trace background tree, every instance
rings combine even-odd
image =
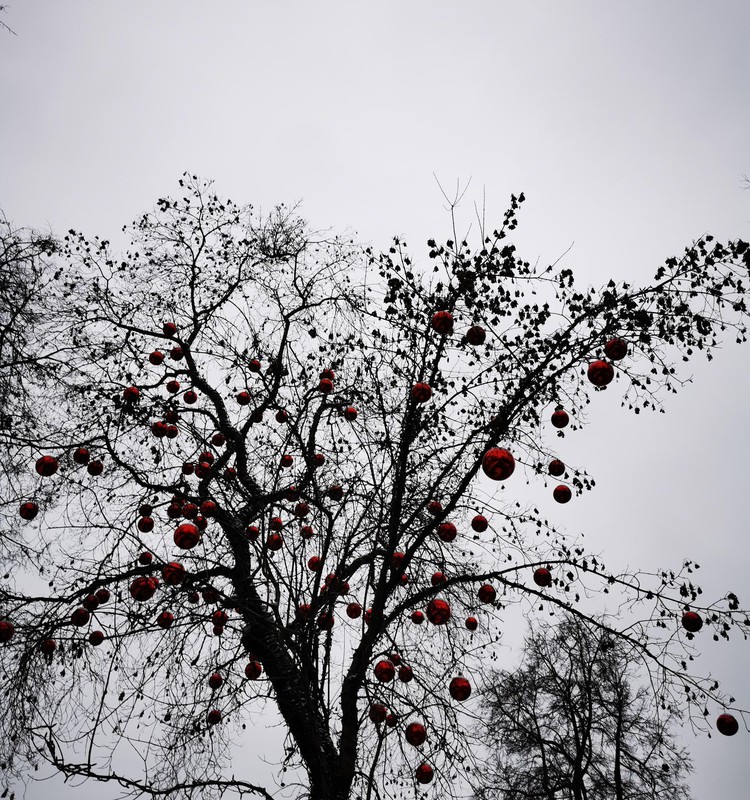
[[[522,664],[518,669],[498,671],[487,676],[487,689],[482,696],[486,714],[485,736],[491,750],[494,766],[484,772],[485,786],[476,796],[482,800],[549,800],[597,798],[604,800],[689,799],[687,777],[692,768],[687,752],[675,744],[674,728],[679,719],[673,707],[660,708],[649,690],[639,680],[637,666],[643,662],[637,649],[602,632],[607,620],[599,619],[602,628],[593,629],[584,618],[566,613],[559,622],[537,624],[526,638]]]
[[[156,210],[125,229],[132,244],[118,256],[108,241],[69,231],[47,297],[48,335],[66,358],[42,358],[56,369],[43,391],[44,431],[9,443],[8,459],[25,458],[29,470],[3,492],[5,528],[35,541],[34,556],[0,582],[1,762],[19,776],[29,760],[46,759],[65,774],[115,781],[135,794],[210,797],[228,792],[272,798],[275,790],[225,767],[232,757],[233,726],[252,724],[265,707],[273,709],[289,734],[279,765],[285,783],[300,782],[302,797],[333,799],[413,795],[429,781],[449,797],[478,774],[478,743],[466,724],[472,684],[497,654],[498,624],[513,608],[582,607],[580,597],[617,594],[624,612],[615,623],[590,622],[634,646],[648,662],[659,703],[692,703],[700,721],[704,705],[731,704],[714,683],[687,670],[697,619],[721,638],[749,622],[734,593],[700,605],[689,561],[680,570],[616,575],[534,511],[509,502],[497,482],[527,481],[565,503],[592,485],[585,472],[563,463],[566,433],[583,424],[585,406],[597,391],[620,386],[631,409],[658,408],[659,389],[676,390],[681,380],[670,359],[713,350],[722,331],[745,338],[748,244],[702,238],[660,268],[647,288],[614,283],[580,292],[569,268],[531,266],[509,242],[523,195],[513,198],[501,225],[473,253],[465,241],[428,242],[432,273],[413,264],[401,240],[380,255],[338,237],[317,235],[283,206],[264,219],[215,195],[208,184],[186,175],[181,197],[159,199]],[[123,747],[144,759],[141,774],[126,770]],[[554,450],[545,443],[545,431],[558,431]]]

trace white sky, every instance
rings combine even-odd
[[[184,169],[215,180],[218,193],[263,207],[303,200],[302,212],[316,227],[353,228],[361,239],[384,249],[393,234],[405,235],[414,256],[423,259],[427,237],[449,238],[448,220],[432,171],[448,189],[473,178],[461,214],[467,226],[485,187],[489,223],[499,220],[510,193],[526,192],[516,241],[524,258],[549,263],[575,242],[565,261],[585,281],[648,278],[659,263],[708,230],[719,238],[750,237],[750,191],[742,192],[742,175],[750,173],[750,4],[745,0],[708,3],[689,0],[650,2],[446,2],[257,2],[16,0],[1,18],[18,36],[0,31],[0,205],[15,224],[51,228],[59,234],[72,227],[115,240],[121,227],[171,192]],[[609,566],[666,567],[692,556],[703,566],[699,577],[708,595],[734,590],[747,608],[747,455],[750,439],[746,422],[749,352],[729,345],[712,364],[694,362],[695,384],[667,402],[667,415],[633,416],[618,408],[618,385],[593,398],[589,428],[566,439],[566,447],[598,480],[595,491],[562,508],[542,497],[542,508],[572,532],[584,531],[590,548],[605,551]],[[750,781],[747,732],[733,738],[685,739],[695,758],[695,800],[743,796]],[[704,661],[747,708],[750,644],[706,641]],[[55,798],[116,798],[115,787],[93,785],[75,790],[53,788]],[[29,800],[53,797],[50,783],[28,789]]]

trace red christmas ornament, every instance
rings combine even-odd
[[[174,360],[181,360],[184,356],[184,349],[180,346],[176,346],[170,350],[170,357]]]
[[[329,379],[325,378],[320,380],[318,387],[319,391],[324,394],[329,394],[333,389],[333,381]]]
[[[424,613],[418,610],[414,610],[410,616],[411,619],[414,624],[421,625],[424,621],[425,618]]]
[[[428,763],[422,763],[417,768],[415,772],[416,780],[421,784],[428,784],[433,780],[434,774],[433,768]]]
[[[476,515],[471,522],[471,526],[473,530],[477,532],[481,532],[485,531],[488,527],[488,520],[482,515]]]
[[[423,744],[426,739],[426,729],[424,725],[416,722],[411,722],[405,729],[405,737],[407,742],[413,746],[417,747]]]
[[[146,601],[152,598],[159,586],[159,580],[154,577],[149,577],[143,576],[135,579],[131,584],[129,588],[130,593],[133,599],[140,602]]]
[[[201,536],[199,529],[193,523],[182,523],[175,531],[173,537],[175,543],[179,548],[188,550],[193,548],[200,542]]]
[[[474,617],[471,616],[466,618],[465,622],[465,626],[468,630],[473,631],[477,629],[478,625],[478,620]]]
[[[480,326],[471,326],[466,333],[466,338],[469,344],[474,346],[478,346],[484,343],[486,339],[486,332],[484,328]]]
[[[377,724],[384,722],[387,716],[387,708],[383,704],[377,703],[372,703],[368,712],[370,720]]]
[[[260,662],[256,660],[252,660],[245,666],[245,674],[248,679],[254,681],[258,679],[262,674],[263,670],[262,666]]]
[[[348,406],[344,411],[344,416],[346,420],[351,421],[357,420],[358,413],[357,409],[352,406]]]
[[[426,615],[428,620],[434,625],[442,625],[447,623],[451,616],[451,611],[448,602],[439,598],[435,598],[426,606]]]
[[[213,517],[217,510],[217,506],[215,502],[211,500],[206,500],[201,503],[200,509],[201,513],[204,517]]]
[[[213,709],[208,712],[207,717],[207,721],[208,725],[212,726],[220,723],[222,718],[221,711],[217,709]]]
[[[347,605],[346,609],[346,613],[349,618],[354,619],[361,617],[362,609],[361,605],[355,602],[352,602]]]
[[[320,572],[322,568],[323,564],[322,559],[317,556],[312,556],[308,561],[308,567],[311,571],[316,572]]]
[[[10,621],[6,620],[0,620],[0,643],[6,643],[11,640],[14,635],[15,631],[15,627]]]
[[[627,354],[628,347],[626,342],[622,339],[618,338],[614,338],[607,341],[604,347],[605,355],[610,359],[614,361],[624,358]]]
[[[244,406],[249,405],[251,398],[249,391],[240,391],[236,396],[236,401],[239,405]]]
[[[320,374],[320,379],[330,380],[331,381],[335,380],[335,372],[331,369],[323,369]]]
[[[464,701],[471,695],[471,686],[469,680],[462,676],[457,676],[452,679],[449,685],[449,693],[455,700]]]
[[[703,627],[703,621],[699,614],[691,611],[683,612],[682,619],[682,626],[688,631],[692,633],[698,632]]]
[[[87,471],[90,475],[95,476],[101,475],[103,471],[103,464],[100,460],[96,460],[90,462],[87,466]]]
[[[198,398],[197,393],[193,390],[187,390],[183,395],[183,401],[187,404],[191,405],[196,403]]]
[[[260,372],[261,368],[261,362],[257,359],[251,359],[248,365],[249,371],[256,373]]]
[[[134,386],[131,386],[124,389],[123,394],[123,399],[125,403],[134,403],[139,400],[140,396],[140,392],[138,388]]]
[[[214,690],[220,688],[223,683],[223,677],[218,673],[212,673],[209,677],[207,682],[210,688]]]
[[[35,469],[40,476],[48,477],[56,473],[59,467],[57,459],[52,456],[43,456],[36,460]]]
[[[167,629],[171,627],[174,622],[174,616],[171,612],[167,611],[162,611],[159,615],[156,620],[156,624],[163,629]]]
[[[739,725],[737,720],[732,714],[724,713],[717,717],[716,724],[717,730],[725,736],[733,736],[739,731]]]
[[[558,459],[553,459],[548,466],[548,470],[549,474],[555,477],[558,477],[564,474],[565,466],[563,462]]]
[[[439,311],[434,314],[431,321],[432,328],[437,332],[443,335],[449,334],[453,332],[454,319],[450,312],[443,310],[444,311]]]
[[[427,508],[428,512],[434,516],[439,515],[442,511],[442,505],[439,501],[433,500],[428,503]]]
[[[27,501],[22,504],[19,509],[19,515],[24,519],[28,521],[32,520],[37,516],[39,509],[37,504],[32,501]]]
[[[278,423],[286,423],[288,420],[288,413],[284,410],[280,410],[276,412],[275,418]]]
[[[551,421],[553,426],[559,429],[566,427],[569,423],[570,419],[568,413],[560,406],[558,406],[551,416]]]
[[[180,383],[176,380],[171,380],[167,382],[166,387],[167,391],[172,394],[176,394],[180,388]]]
[[[271,533],[267,538],[266,545],[268,549],[272,551],[276,551],[280,550],[283,545],[283,536],[278,533]]]
[[[78,447],[74,452],[72,458],[77,464],[84,465],[88,463],[90,457],[90,453],[88,449],[84,447]]]
[[[55,639],[48,638],[39,643],[39,647],[40,651],[45,655],[49,656],[53,654],[57,646]]]
[[[398,673],[398,677],[401,682],[407,683],[411,681],[414,676],[413,671],[411,667],[407,665],[403,665],[399,667]]]
[[[260,534],[260,530],[257,526],[253,525],[249,525],[245,530],[245,534],[246,538],[250,541],[256,541]]]
[[[482,462],[482,468],[486,475],[493,480],[503,481],[510,477],[514,471],[515,467],[515,460],[511,453],[507,450],[500,448],[491,448],[484,456]]]
[[[93,613],[98,608],[100,604],[99,600],[95,594],[88,594],[81,603],[88,611]]]
[[[432,395],[432,389],[427,383],[417,383],[412,386],[411,393],[411,397],[418,403],[425,403],[429,401]]]
[[[553,491],[553,497],[556,502],[563,504],[569,502],[572,496],[572,493],[569,487],[561,484],[556,487]]]
[[[440,585],[446,582],[447,578],[445,574],[441,571],[436,571],[431,577],[431,585],[436,586]]]
[[[395,676],[395,668],[392,662],[388,660],[381,660],[375,665],[374,670],[375,677],[382,683],[389,682],[393,680]]]
[[[587,372],[588,379],[595,386],[600,387],[608,385],[614,379],[614,370],[611,364],[602,360],[596,360],[589,365]]]
[[[322,454],[314,454],[312,458],[312,463],[314,467],[318,467],[322,466],[325,462],[325,456]]]
[[[157,366],[162,364],[164,360],[164,354],[158,350],[154,350],[149,356],[149,360],[151,364]]]
[[[163,332],[165,336],[169,337],[173,337],[176,333],[177,329],[176,325],[172,322],[165,322],[162,327]]]
[[[138,559],[138,563],[144,566],[147,566],[151,564],[153,560],[153,555],[149,552],[144,552],[139,555]]]
[[[280,460],[280,466],[283,468],[287,468],[292,466],[293,462],[293,457],[288,454],[283,454]]]
[[[445,542],[451,542],[457,537],[457,530],[455,524],[448,522],[444,522],[439,525],[437,529],[437,534],[440,539]]]
[[[496,590],[491,584],[485,584],[479,588],[478,593],[478,597],[481,602],[486,604],[491,603],[496,599]]]
[[[313,537],[314,531],[312,527],[308,525],[305,525],[300,528],[300,534],[303,539],[309,539]]]
[[[319,615],[317,620],[317,624],[318,628],[322,630],[329,631],[333,628],[335,619],[332,613],[324,612]]]
[[[91,645],[98,646],[103,643],[105,637],[103,632],[100,630],[95,630],[90,633],[88,639]]]
[[[95,595],[99,601],[100,605],[108,602],[111,598],[111,594],[109,590],[105,588],[99,588],[95,593]]]
[[[552,577],[550,571],[544,567],[540,567],[535,570],[533,577],[535,584],[541,587],[549,587],[552,583]]]
[[[154,521],[150,516],[145,516],[138,520],[137,526],[139,531],[144,533],[148,533],[153,529],[154,525]]]
[[[70,619],[71,624],[78,627],[82,627],[89,623],[90,617],[90,613],[85,607],[79,607],[72,612]]]

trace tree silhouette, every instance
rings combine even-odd
[[[597,798],[619,800],[640,800],[666,798],[686,800],[690,797],[685,777],[693,769],[686,751],[675,744],[673,730],[678,718],[673,707],[660,709],[643,683],[633,689],[641,656],[638,650],[594,629],[580,617],[565,614],[559,623],[536,626],[526,639],[523,662],[519,670],[501,670],[488,676],[488,690],[483,696],[487,718],[483,734],[496,758],[493,768],[483,772],[484,787],[476,796],[482,800],[548,800]],[[605,619],[597,620],[606,628]]]
[[[236,730],[275,714],[288,736],[278,760],[281,781],[311,798],[415,796],[429,782],[448,797],[474,781],[479,766],[470,724],[472,687],[495,654],[498,624],[512,608],[560,607],[588,616],[578,599],[600,592],[620,595],[623,618],[601,626],[647,658],[660,700],[684,696],[700,723],[703,707],[731,704],[714,683],[686,669],[696,625],[688,610],[719,638],[749,624],[734,593],[701,605],[691,563],[656,574],[610,574],[601,562],[535,512],[507,499],[518,480],[565,503],[593,485],[586,473],[563,463],[566,432],[577,430],[596,391],[621,391],[629,409],[659,408],[659,392],[681,386],[672,360],[711,351],[723,331],[745,340],[748,244],[703,238],[660,267],[648,288],[609,281],[602,289],[578,290],[569,268],[531,266],[509,242],[524,195],[514,196],[501,224],[473,253],[465,241],[428,242],[431,270],[416,267],[399,239],[382,255],[340,237],[317,234],[283,205],[264,219],[213,194],[209,183],[185,175],[181,197],[160,199],[155,210],[124,229],[131,241],[119,255],[108,241],[71,231],[64,239],[33,336],[52,350],[36,360],[50,371],[29,385],[38,423],[4,438],[8,461],[26,461],[25,472],[3,474],[4,542],[17,564],[0,582],[0,661],[4,702],[0,711],[0,758],[12,780],[23,778],[30,762],[47,761],[64,774],[116,781],[128,791],[153,796],[280,796],[276,790],[229,766]],[[127,761],[125,752],[142,758],[142,769]]]

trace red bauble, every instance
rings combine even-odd
[[[352,619],[356,619],[360,617],[362,612],[362,608],[361,605],[355,602],[347,604],[346,613],[348,617]]]
[[[212,435],[211,440],[211,444],[216,447],[222,447],[226,442],[226,438],[223,433],[217,432]]]
[[[488,584],[484,584],[479,588],[478,593],[478,598],[481,602],[486,604],[494,602],[496,598],[496,590],[492,585]]]
[[[271,517],[269,521],[269,528],[274,531],[280,531],[283,527],[283,520],[279,517]]]
[[[314,531],[312,527],[308,525],[305,525],[300,528],[300,534],[303,539],[309,539],[313,537]]]
[[[164,360],[164,354],[158,350],[154,350],[149,356],[149,362],[153,365],[161,365]]]
[[[214,690],[220,688],[223,683],[223,677],[218,673],[214,673],[209,676],[207,683],[209,687]]]
[[[627,354],[628,347],[626,342],[622,339],[618,338],[614,338],[607,341],[604,348],[605,355],[612,360],[619,360],[625,357]]]
[[[569,502],[572,496],[571,490],[568,486],[560,484],[553,491],[553,497],[556,502],[563,504]]]
[[[445,574],[441,571],[436,571],[431,577],[431,586],[437,586],[446,582],[447,578]]]
[[[308,503],[304,502],[300,502],[295,505],[294,511],[294,515],[299,518],[303,518],[308,515],[310,511],[310,507]]]
[[[484,328],[480,326],[471,326],[466,333],[466,338],[469,344],[476,346],[483,344],[486,339],[486,332]]]
[[[140,532],[147,533],[153,529],[154,525],[154,521],[150,516],[143,516],[138,522],[137,526]]]
[[[48,656],[53,654],[57,646],[55,639],[48,638],[39,643],[39,649],[43,654]]]
[[[688,631],[692,633],[698,632],[703,627],[703,621],[699,614],[691,611],[683,612],[682,619],[682,626]]]
[[[103,471],[103,464],[101,460],[96,460],[90,462],[87,466],[87,471],[90,475],[95,476],[101,475]]]
[[[317,619],[317,624],[318,628],[322,630],[329,631],[333,628],[335,620],[333,613],[324,612],[319,615]]]
[[[448,522],[444,522],[439,525],[437,529],[437,534],[440,539],[445,542],[451,542],[457,537],[457,530],[455,524]]]
[[[558,459],[553,459],[548,466],[548,470],[549,474],[555,477],[558,477],[564,474],[565,466],[563,462]]]
[[[166,428],[165,434],[167,438],[172,439],[176,438],[179,433],[179,429],[174,425],[167,425]]]
[[[260,530],[257,526],[253,525],[249,525],[245,530],[245,534],[246,538],[250,541],[256,541],[260,534]]]
[[[384,722],[387,716],[387,709],[385,705],[378,703],[372,703],[368,713],[370,720],[377,724]]]
[[[513,474],[515,467],[515,461],[513,456],[508,450],[500,448],[491,448],[484,456],[482,462],[482,468],[486,475],[493,480],[502,481],[507,479]]]
[[[332,500],[336,501],[340,501],[343,497],[343,489],[340,485],[334,484],[329,487],[327,494]]]
[[[153,560],[153,555],[149,552],[144,552],[139,555],[138,559],[138,563],[144,566],[147,566],[151,564]]]
[[[257,359],[251,359],[249,362],[248,367],[250,371],[256,373],[260,372],[261,368],[261,362]]]
[[[220,594],[215,588],[211,587],[205,587],[201,592],[202,598],[206,604],[214,604],[219,602],[220,598]]]
[[[374,670],[375,677],[382,683],[389,682],[393,680],[395,676],[395,668],[392,662],[388,660],[381,660],[375,665]]]
[[[156,620],[156,624],[163,629],[167,629],[171,627],[174,622],[174,615],[170,612],[164,611],[159,614]]]
[[[325,378],[320,380],[318,387],[318,389],[321,393],[328,394],[333,390],[333,382],[329,379]]]
[[[335,374],[333,370],[329,369],[323,369],[320,374],[320,379],[330,380],[331,381],[335,380]]]
[[[296,610],[295,614],[297,618],[303,620],[307,620],[310,618],[311,610],[311,605],[306,603],[299,605]]]
[[[471,616],[466,618],[465,622],[465,626],[468,630],[473,631],[477,629],[478,625],[478,620],[474,617]]]
[[[131,386],[124,389],[123,394],[123,399],[125,403],[134,403],[139,400],[140,396],[140,392],[138,388],[134,386]]]
[[[416,780],[421,784],[428,784],[433,780],[434,774],[433,768],[428,763],[422,763],[417,768],[415,772]]]
[[[194,548],[200,542],[201,536],[200,532],[196,525],[189,523],[182,523],[175,531],[173,537],[175,543],[179,548],[188,550]]]
[[[417,383],[412,386],[411,392],[411,396],[417,403],[425,403],[429,401],[432,395],[432,389],[427,383]]]
[[[249,405],[251,398],[249,391],[240,391],[236,396],[236,401],[239,405],[244,406]]]
[[[237,476],[237,470],[232,467],[227,467],[224,471],[223,475],[226,480],[234,480]]]
[[[396,551],[392,554],[390,563],[393,570],[397,570],[401,568],[404,560],[406,556],[404,552]]]
[[[268,550],[272,551],[276,551],[280,550],[283,545],[283,536],[278,533],[272,533],[267,537],[266,544]]]
[[[89,594],[83,599],[82,604],[88,611],[93,613],[99,607],[100,603],[98,597],[94,594]]]
[[[88,639],[89,643],[94,646],[98,646],[103,643],[105,637],[103,632],[100,630],[95,630],[90,633]]]
[[[200,509],[201,513],[204,517],[213,517],[217,510],[217,506],[215,502],[211,500],[206,500],[201,503]]]
[[[37,504],[32,501],[27,501],[22,504],[19,509],[19,515],[24,519],[28,521],[33,520],[37,516],[39,509]]]
[[[111,594],[109,590],[105,588],[99,588],[95,593],[95,595],[99,601],[100,604],[104,604],[108,602],[111,598]]]
[[[614,370],[611,364],[602,360],[596,360],[589,365],[587,372],[588,379],[595,386],[600,387],[608,385],[614,379]]]
[[[559,429],[566,427],[569,423],[570,419],[568,413],[560,406],[558,406],[551,416],[551,421],[553,426]]]
[[[90,453],[88,449],[84,447],[78,447],[74,452],[72,457],[74,461],[78,464],[82,465],[86,465],[90,458]]]
[[[129,590],[132,598],[137,601],[142,602],[146,601],[152,598],[159,586],[159,580],[154,577],[149,577],[143,576],[135,579],[130,585]]]
[[[459,701],[464,701],[471,695],[471,684],[465,677],[457,676],[452,679],[449,685],[449,694],[455,699]]]
[[[82,627],[89,623],[90,617],[90,613],[85,607],[79,607],[72,612],[70,619],[71,624],[78,627]]]
[[[259,678],[263,671],[262,665],[259,661],[255,660],[251,660],[245,667],[245,674],[248,679],[253,681]]]
[[[412,668],[407,665],[403,665],[399,667],[398,673],[398,677],[401,682],[407,683],[411,681],[414,677]]]
[[[534,570],[533,579],[535,584],[541,587],[549,587],[552,583],[552,577],[550,572],[547,568],[541,567]]]
[[[427,508],[428,512],[434,516],[436,516],[440,514],[442,510],[442,505],[439,501],[433,500],[428,503]]]
[[[408,725],[405,730],[405,738],[408,743],[416,747],[422,745],[426,739],[426,730],[425,726],[417,722],[413,722]]]
[[[6,620],[0,620],[0,643],[5,643],[11,640],[15,632],[15,628],[13,624]]]
[[[473,530],[477,532],[481,532],[485,531],[488,527],[488,520],[482,515],[476,515],[471,522],[471,526]]]
[[[181,360],[184,356],[184,349],[180,346],[176,346],[170,350],[170,357],[174,360]]]
[[[433,329],[440,334],[445,335],[452,333],[454,322],[452,314],[450,312],[443,310],[435,313],[432,318],[431,323]]]
[[[283,468],[287,468],[292,466],[293,462],[293,457],[288,454],[283,454],[280,460],[280,466]]]
[[[228,613],[224,609],[219,609],[214,611],[212,615],[212,622],[214,625],[224,627],[227,623],[229,619]]]
[[[717,730],[724,735],[729,736],[735,735],[739,729],[739,725],[737,720],[732,714],[725,713],[718,716],[716,722]]]
[[[425,618],[424,613],[418,610],[414,610],[410,616],[411,620],[414,624],[421,625],[424,621]]]
[[[183,401],[187,404],[196,404],[198,397],[197,393],[193,390],[187,390],[183,395]]]
[[[320,572],[322,569],[323,563],[321,558],[317,556],[312,556],[308,561],[308,567],[311,571],[316,572]]]
[[[56,473],[59,467],[57,459],[52,456],[43,456],[36,460],[35,469],[40,476],[48,477]]]
[[[176,380],[171,380],[167,382],[166,387],[167,391],[172,394],[176,394],[180,388],[180,383]]]
[[[451,616],[450,606],[447,601],[438,598],[434,598],[427,606],[425,611],[428,620],[435,625],[442,625],[447,623]]]
[[[221,722],[222,716],[221,711],[217,709],[213,709],[208,712],[207,717],[207,723],[212,726],[217,724]]]
[[[176,325],[172,322],[164,322],[162,328],[163,332],[165,336],[170,337],[174,336],[177,331]]]
[[[352,406],[348,406],[344,411],[344,416],[346,420],[350,421],[354,421],[358,416],[358,412],[356,408]]]
[[[184,462],[182,466],[182,474],[187,475],[193,474],[195,470],[195,465],[191,462]]]
[[[276,421],[282,424],[288,422],[288,413],[284,410],[278,410],[275,416]]]
[[[312,463],[314,467],[318,467],[322,466],[325,462],[325,456],[322,454],[314,454],[312,457]]]
[[[171,503],[167,508],[167,516],[171,519],[176,519],[182,516],[182,507],[175,503]]]

